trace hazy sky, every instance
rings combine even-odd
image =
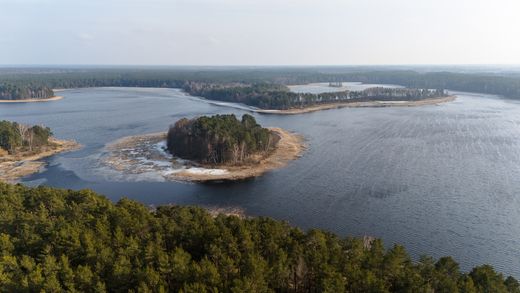
[[[185,65],[301,65],[392,64],[520,64],[520,0],[514,0],[112,0],[0,0],[0,64],[144,64]]]

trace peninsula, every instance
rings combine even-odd
[[[371,108],[394,107],[413,107],[431,105],[437,105],[455,100],[457,96],[449,96],[428,98],[417,100],[404,100],[388,101],[382,100],[360,101],[351,101],[319,104],[310,106],[298,107],[287,109],[257,109],[253,111],[257,113],[268,114],[290,115],[293,114],[300,114],[313,112],[332,109],[349,108]]]
[[[373,87],[358,91],[347,90],[338,92],[310,93],[302,93],[292,92],[286,85],[270,84],[220,84],[191,82],[184,85],[183,89],[189,94],[203,97],[210,100],[244,104],[253,107],[253,112],[271,114],[297,114],[344,107],[379,107],[432,105],[451,101],[455,98],[447,94],[444,89],[402,88]]]
[[[0,121],[0,181],[10,182],[14,182],[25,176],[38,172],[44,164],[41,159],[51,156],[58,153],[73,150],[79,148],[79,144],[73,141],[63,140],[59,140],[53,137],[50,129],[46,127],[36,125],[32,126],[6,121]]]
[[[42,102],[46,102],[55,101],[63,99],[63,96],[51,96],[53,97],[43,98],[34,98],[20,99],[6,100],[0,99],[0,103],[23,103]]]

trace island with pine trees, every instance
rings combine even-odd
[[[5,121],[0,121],[0,181],[14,182],[25,176],[38,172],[45,163],[40,160],[61,152],[68,151],[79,148],[79,144],[74,141],[64,140],[60,140],[53,137],[51,129],[47,127],[38,125],[27,125],[15,122]]]
[[[229,181],[240,180],[259,176],[270,170],[281,168],[290,161],[299,157],[304,150],[303,137],[282,129],[273,127],[265,128],[259,125],[253,116],[246,114],[239,120],[234,114],[228,115],[205,116],[192,119],[183,118],[170,127],[167,133],[159,133],[127,137],[119,140],[107,147],[109,156],[103,161],[113,168],[124,173],[137,175],[147,173],[152,168],[166,180],[181,180],[202,182],[213,181]]]

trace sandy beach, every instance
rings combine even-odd
[[[283,110],[265,110],[261,109],[257,110],[254,110],[254,112],[265,114],[272,114],[287,115],[307,113],[319,111],[324,110],[344,108],[349,107],[353,108],[360,107],[368,107],[366,108],[375,107],[412,107],[430,105],[437,105],[443,103],[454,101],[457,98],[454,96],[448,96],[446,97],[425,99],[414,101],[377,101],[355,102],[334,103],[330,104],[325,104],[313,106],[302,108],[298,108]]]
[[[30,99],[12,100],[0,100],[0,103],[23,103],[40,102],[44,102],[55,101],[63,99],[63,96],[53,96],[53,97],[42,99]]]
[[[0,156],[0,181],[4,181],[13,183],[25,176],[38,172],[45,163],[40,160],[42,159],[63,152],[79,149],[81,147],[77,142],[68,140],[59,140],[51,137],[50,141],[52,146],[43,147],[40,152],[34,153],[35,152],[29,153],[26,152],[14,155],[6,155]]]
[[[162,158],[153,151],[155,145],[166,139],[166,133],[158,133],[122,138],[106,147],[110,154],[104,161],[107,165],[118,171],[136,174],[150,172],[150,162],[159,162],[161,166],[165,163],[172,167],[162,173],[165,180],[176,181],[206,182],[217,181],[230,181],[241,180],[260,176],[266,172],[286,166],[291,161],[296,159],[301,155],[305,148],[303,141],[303,137],[279,128],[269,128],[279,139],[274,149],[267,155],[260,158],[256,158],[254,163],[238,166],[223,165],[213,166],[207,166],[188,161],[181,160],[183,165],[179,165],[179,163],[172,158],[168,159]],[[146,156],[146,164],[138,160]]]

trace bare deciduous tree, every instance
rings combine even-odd
[[[23,142],[27,140],[27,135],[30,128],[28,125],[20,124],[22,123],[17,123],[17,130],[22,140],[22,144],[23,146]]]

